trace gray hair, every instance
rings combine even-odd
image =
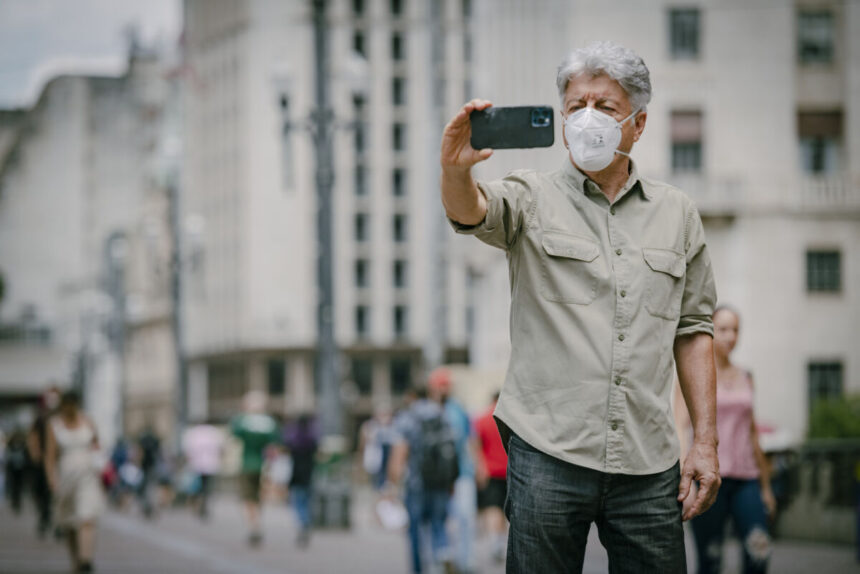
[[[564,106],[565,93],[570,79],[581,74],[596,76],[604,74],[618,82],[627,94],[634,109],[644,110],[651,99],[650,73],[642,58],[631,50],[611,42],[594,42],[570,53],[558,68],[557,83],[561,105]]]

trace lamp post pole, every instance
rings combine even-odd
[[[316,171],[315,175],[318,209],[317,233],[318,237],[318,342],[317,363],[315,372],[319,394],[319,415],[323,436],[327,438],[342,437],[343,431],[342,412],[339,393],[339,364],[334,334],[333,257],[332,216],[332,192],[334,176],[333,161],[333,146],[334,115],[329,102],[328,51],[328,33],[326,25],[326,0],[312,0],[314,36],[315,72],[315,107],[311,114],[310,120],[316,151]]]

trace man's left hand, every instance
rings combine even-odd
[[[682,502],[689,496],[695,496],[692,506],[685,504],[682,519],[686,521],[704,512],[712,505],[716,498],[721,483],[716,445],[694,442],[683,464],[678,500]],[[698,482],[698,490],[690,489],[694,480]]]

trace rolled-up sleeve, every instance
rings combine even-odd
[[[533,212],[533,191],[524,170],[511,173],[503,179],[491,182],[477,182],[478,188],[487,200],[487,212],[483,221],[476,225],[464,225],[449,218],[449,222],[457,233],[474,235],[482,241],[494,247],[507,250],[515,243],[518,236],[528,224],[528,220]]]
[[[694,206],[690,205],[687,211],[685,231],[686,271],[680,318],[676,331],[676,337],[686,336],[698,333],[705,333],[713,336],[713,326],[712,317],[717,296],[714,278],[703,227],[699,213]]]

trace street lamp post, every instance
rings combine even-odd
[[[334,178],[332,142],[334,126],[334,115],[329,102],[328,51],[328,40],[326,24],[326,0],[312,0],[316,75],[315,87],[316,105],[310,116],[310,124],[315,144],[316,160],[316,180],[318,207],[318,248],[319,298],[317,318],[318,326],[318,342],[317,363],[315,372],[319,391],[319,416],[323,434],[329,445],[341,441],[343,433],[342,411],[339,392],[339,364],[334,336],[332,205],[332,190]]]

